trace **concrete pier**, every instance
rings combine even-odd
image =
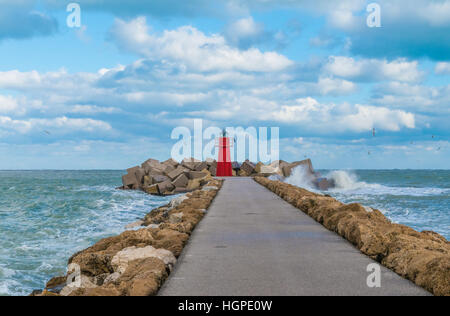
[[[367,267],[375,262],[361,253],[352,245],[336,234],[328,230],[300,211],[249,178],[227,178],[221,190],[211,206],[207,215],[197,227],[182,254],[174,271],[158,294],[164,296],[269,296],[292,295],[358,295],[371,296],[386,295],[390,296],[429,295],[426,291],[385,268],[381,266],[381,288],[372,288],[367,285],[367,279],[372,272],[367,272]]]

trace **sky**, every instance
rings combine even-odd
[[[381,27],[369,27],[367,21],[371,13],[366,10],[373,1],[281,0],[186,0],[143,1],[91,0],[66,1],[60,0],[0,0],[0,169],[124,169],[142,162],[151,157],[163,160],[169,158],[172,146],[179,140],[170,138],[174,128],[182,126],[193,128],[193,119],[202,119],[204,127],[280,127],[280,158],[289,161],[311,158],[316,169],[450,169],[450,0],[378,0]],[[69,25],[67,7],[72,1],[80,6],[80,28]]]

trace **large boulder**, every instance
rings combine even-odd
[[[172,184],[177,188],[186,188],[188,184],[189,180],[187,176],[183,173],[184,174],[180,174],[176,179],[172,181]]]
[[[211,174],[212,176],[216,176],[217,172],[217,163],[215,163],[211,165],[208,169],[208,170]]]
[[[157,184],[159,193],[162,194],[164,194],[172,191],[176,188],[175,187],[171,182],[172,181],[168,180],[167,181],[160,183]]]
[[[122,177],[122,182],[124,187],[130,189],[132,189],[138,186],[138,182],[135,175],[133,174],[127,174],[123,176]]]
[[[136,168],[135,174],[139,187],[140,185],[141,187],[144,182],[144,178],[146,175],[145,170],[142,168],[138,168],[137,170]]]
[[[127,168],[127,173],[130,174],[134,174],[136,171],[137,170],[141,168],[138,166],[136,166],[128,169]]]
[[[240,163],[235,161],[236,162],[232,162],[232,169],[236,171],[237,173],[240,169],[241,165]]]
[[[163,249],[156,249],[151,246],[141,248],[133,247],[126,248],[116,254],[111,260],[111,264],[115,272],[122,274],[126,271],[130,262],[135,260],[149,258],[153,257],[162,260],[171,270],[176,263],[176,259],[174,255],[170,251]]]
[[[202,179],[203,178],[195,178],[197,179],[193,179],[189,180],[188,184],[186,189],[189,191],[193,191],[199,189],[201,185]]]
[[[155,175],[157,176],[152,176],[153,183],[157,184],[165,182],[169,180],[170,179],[166,176],[160,175]]]
[[[161,259],[154,257],[149,257],[151,258],[140,259],[129,262],[128,268],[115,283],[124,295],[129,296],[137,296],[146,297],[156,295],[159,289],[168,276],[166,265],[164,263]]]
[[[208,168],[208,164],[205,162],[199,162],[201,163],[197,163],[195,167],[195,171],[200,171],[204,170]]]
[[[189,162],[184,162],[183,161],[182,166],[190,170],[194,171],[196,169],[196,165],[199,163],[195,162],[191,162],[187,161]]]
[[[143,186],[142,186],[145,190],[145,188],[149,188],[153,183],[153,178],[149,176],[145,175],[147,176],[144,176],[143,181]]]
[[[203,177],[207,176],[207,173],[202,171],[189,171],[191,172],[187,172],[187,175],[190,180],[201,178],[205,178]]]
[[[145,192],[149,194],[156,195],[160,195],[159,188],[158,189],[158,184],[154,184],[150,186],[149,187],[144,189]]]
[[[167,166],[171,166],[175,169],[179,164],[178,162],[171,158],[167,160],[162,163],[163,165]]]
[[[143,164],[143,165],[145,164],[154,165],[158,165],[160,164],[159,160],[151,159],[146,160]]]
[[[285,177],[289,177],[292,173],[292,170],[297,167],[300,166],[304,166],[305,170],[312,176],[314,177],[314,169],[312,165],[312,163],[310,159],[306,159],[306,160],[294,162],[290,164],[286,165],[283,166],[282,171],[283,169],[283,174]]]
[[[145,170],[146,174],[151,175],[160,175],[164,174],[164,172],[167,166],[162,164],[158,161],[153,159],[150,159],[148,160],[142,164],[142,168]]]
[[[168,174],[176,169],[175,167],[171,165],[167,165],[164,170],[163,173],[164,171],[164,175],[168,176]]]
[[[243,171],[249,176],[255,171],[255,165],[249,161],[247,160],[241,165],[240,170]]]
[[[172,181],[179,177],[179,176],[185,172],[186,172],[186,168],[182,167],[183,166],[178,166],[177,168],[168,174],[168,176]]]

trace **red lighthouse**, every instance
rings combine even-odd
[[[231,177],[232,175],[232,165],[230,155],[230,148],[232,145],[231,139],[227,136],[226,138],[227,134],[225,130],[223,132],[223,136],[219,138],[219,141],[217,146],[219,147],[219,154],[217,166],[216,176],[223,177]]]

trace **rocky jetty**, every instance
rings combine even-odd
[[[209,207],[222,185],[222,180],[211,179],[204,183],[203,188],[174,198],[169,204],[152,211],[140,222],[142,229],[126,231],[120,235],[104,239],[89,248],[75,254],[69,259],[68,274],[64,276],[56,277],[49,281],[43,291],[36,291],[31,294],[35,296],[148,296],[155,295],[172,270],[193,230],[206,213]],[[173,171],[178,167],[174,165]]]
[[[264,177],[256,177],[255,181],[261,184],[310,216],[330,230],[340,235],[348,240],[362,252],[403,277],[412,281],[437,296],[450,296],[450,243],[442,236],[436,233],[427,231],[419,232],[407,226],[391,223],[379,210],[370,209],[359,204],[344,204],[331,197],[313,193],[295,186],[277,181],[272,181]]]
[[[122,177],[123,186],[118,189],[131,190],[141,190],[154,195],[171,195],[189,192],[199,189],[216,175],[217,161],[211,159],[204,161],[195,160],[194,158],[186,158],[180,163],[170,159],[163,162],[153,159],[149,159],[140,166],[137,166],[127,169],[127,174]],[[275,176],[277,179],[282,180],[290,176],[296,167],[303,166],[307,176],[312,184],[322,191],[334,187],[334,183],[330,180],[321,177],[319,173],[315,172],[310,159],[290,163],[282,160],[279,160],[267,165],[261,163],[253,163],[248,160],[242,163],[232,162],[233,176],[250,177],[262,176],[265,177]]]
[[[213,160],[209,160],[202,162],[192,158],[188,158],[179,163],[171,159],[161,162],[154,159],[149,159],[140,166],[137,166],[127,169],[127,174],[122,177],[123,186],[118,189],[131,190],[141,190],[154,195],[172,195],[194,191],[202,187],[216,175],[217,162]]]

